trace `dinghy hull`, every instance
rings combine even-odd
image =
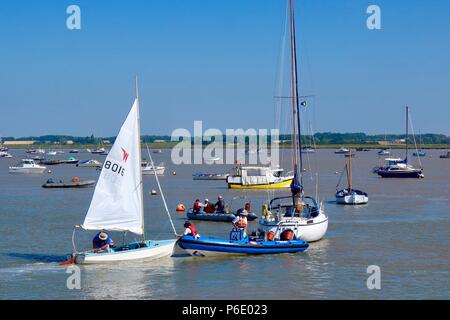
[[[150,259],[156,259],[172,255],[176,241],[177,240],[170,240],[150,241],[148,240],[144,242],[147,246],[140,248],[135,248],[127,250],[115,251],[108,253],[96,253],[74,254],[76,264],[94,264],[113,263],[123,261]],[[126,246],[137,246],[139,243],[131,243]]]

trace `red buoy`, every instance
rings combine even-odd
[[[176,208],[176,211],[179,212],[185,212],[185,208],[184,204],[178,204]]]

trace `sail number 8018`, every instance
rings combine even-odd
[[[120,174],[122,177],[124,174],[125,168],[119,165],[108,160],[108,161],[105,162],[104,167],[105,169],[110,170],[115,173]]]

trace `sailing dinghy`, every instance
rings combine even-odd
[[[85,230],[102,230],[128,232],[141,236],[141,240],[112,248],[108,251],[103,251],[96,253],[91,251],[85,252],[77,252],[74,241],[75,230],[72,238],[74,249],[71,260],[78,264],[89,264],[164,257],[172,254],[176,239],[158,241],[150,240],[145,240],[143,192],[141,165],[139,102],[136,88],[136,97],[133,105],[119,133],[113,146],[105,159],[99,179],[89,208],[83,224],[79,227]]]

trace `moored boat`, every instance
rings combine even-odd
[[[191,176],[193,176],[193,180],[226,180],[229,175],[229,173],[219,174],[221,173],[200,173],[196,173]]]
[[[163,166],[154,166],[149,164],[142,168],[142,174],[145,175],[154,175],[155,173],[158,175],[164,175],[165,169],[165,167]]]
[[[348,154],[349,151],[350,150],[344,147],[341,147],[341,148],[335,151],[334,153],[337,154]]]
[[[35,161],[31,159],[22,159],[20,164],[13,166],[9,167],[9,173],[34,173],[41,174],[46,170],[46,166],[41,166],[35,163]]]
[[[405,146],[405,158],[401,161],[390,164],[386,167],[381,168],[377,170],[377,174],[384,178],[424,178],[423,169],[421,168],[415,168],[408,163],[408,148],[409,142],[408,144],[409,114],[409,108],[407,105],[406,110],[406,123]]]
[[[5,151],[0,151],[0,158],[12,158],[12,155],[9,153]]]
[[[79,159],[77,159],[74,157],[70,157],[66,160],[64,160],[64,163],[69,164],[75,164],[79,163]]]
[[[281,174],[285,171],[281,168],[273,168],[261,166],[243,166],[239,164],[234,168],[234,172],[228,176],[226,180],[229,189],[267,189],[288,188],[292,181],[294,175],[288,174],[286,177]]]
[[[73,178],[70,182],[64,182],[60,180],[56,183],[53,179],[49,179],[41,186],[44,188],[83,188],[88,187],[94,185],[96,181],[94,180],[86,180],[82,181],[77,178]]]
[[[65,161],[64,160],[56,159],[42,159],[41,161],[40,159],[40,164],[49,165],[57,165],[65,163]]]
[[[91,160],[86,160],[80,161],[75,165],[78,167],[90,167],[101,168],[103,164],[100,162],[94,159],[89,159]]]
[[[442,155],[440,155],[440,158],[443,159],[450,159],[450,152],[449,150],[446,154]]]
[[[295,36],[294,9],[293,0],[289,0],[290,51],[291,63],[290,81],[292,125],[292,159],[294,176],[290,184],[290,195],[272,199],[269,204],[265,204],[263,209],[262,216],[259,220],[260,231],[266,234],[272,231],[275,235],[275,239],[280,239],[285,232],[293,232],[296,239],[301,239],[309,242],[321,240],[325,235],[328,228],[328,217],[325,213],[323,205],[318,203],[315,197],[306,195],[303,185],[303,162],[301,134],[301,113],[299,97],[297,66],[297,54]],[[346,148],[344,152],[349,152]],[[318,190],[317,184],[315,189]],[[340,151],[344,151],[342,147]]]
[[[339,185],[342,177],[342,174],[336,187],[336,192],[335,196],[336,200],[336,203],[341,204],[352,205],[367,204],[369,199],[367,193],[353,188],[352,165],[351,155],[351,151],[349,151],[349,155],[348,162],[345,167],[345,170],[347,174],[348,187],[346,189],[338,190]]]
[[[201,212],[195,213],[192,208],[186,212],[187,218],[190,220],[213,221],[211,222],[232,222],[236,217],[235,213],[229,212],[231,213],[209,213]],[[258,217],[255,213],[249,212],[247,218],[248,221],[253,221],[257,219],[258,219]]]

